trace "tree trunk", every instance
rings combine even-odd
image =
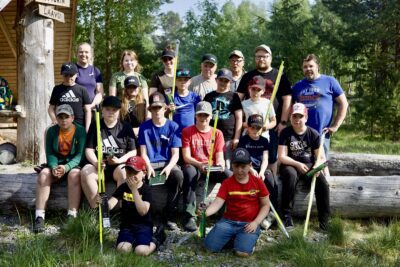
[[[20,162],[29,161],[35,164],[41,162],[45,162],[44,135],[45,129],[50,123],[50,119],[47,113],[47,108],[49,104],[50,95],[54,85],[53,55],[54,39],[54,25],[52,20],[39,16],[35,10],[35,5],[28,5],[24,10],[22,19],[19,26],[19,31],[20,35],[18,39],[20,44],[18,56],[18,102],[26,116],[18,119],[17,148],[17,160]]]

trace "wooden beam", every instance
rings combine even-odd
[[[0,27],[3,33],[4,34],[9,45],[15,58],[17,57],[16,48],[16,46],[12,39],[11,35],[3,18],[1,14],[0,15]]]
[[[72,11],[71,20],[70,24],[71,28],[69,36],[70,40],[69,47],[69,55],[68,57],[70,62],[72,60],[73,54],[74,53],[75,53],[73,46],[74,44],[73,40],[74,40],[76,24],[76,20],[77,4],[77,0],[72,0],[71,3],[71,7]]]

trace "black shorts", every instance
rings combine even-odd
[[[117,245],[122,242],[127,242],[132,244],[132,248],[141,245],[149,245],[152,240],[153,230],[151,226],[141,224],[143,225],[136,225],[130,228],[126,228],[120,229],[117,240]]]

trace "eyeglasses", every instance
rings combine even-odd
[[[164,62],[172,61],[174,59],[170,57],[163,57],[162,60]]]
[[[263,55],[265,56],[256,55],[255,58],[257,60],[264,59],[266,59],[272,56],[268,55]]]
[[[244,61],[243,59],[230,59],[230,62],[235,63],[240,63]]]
[[[185,77],[190,76],[190,71],[188,70],[178,70],[176,74],[176,77]]]

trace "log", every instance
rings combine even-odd
[[[371,154],[349,153],[330,153],[329,166],[330,171],[331,175],[340,176],[364,176],[368,175],[377,176],[400,175],[400,156],[396,155],[385,155]]]

